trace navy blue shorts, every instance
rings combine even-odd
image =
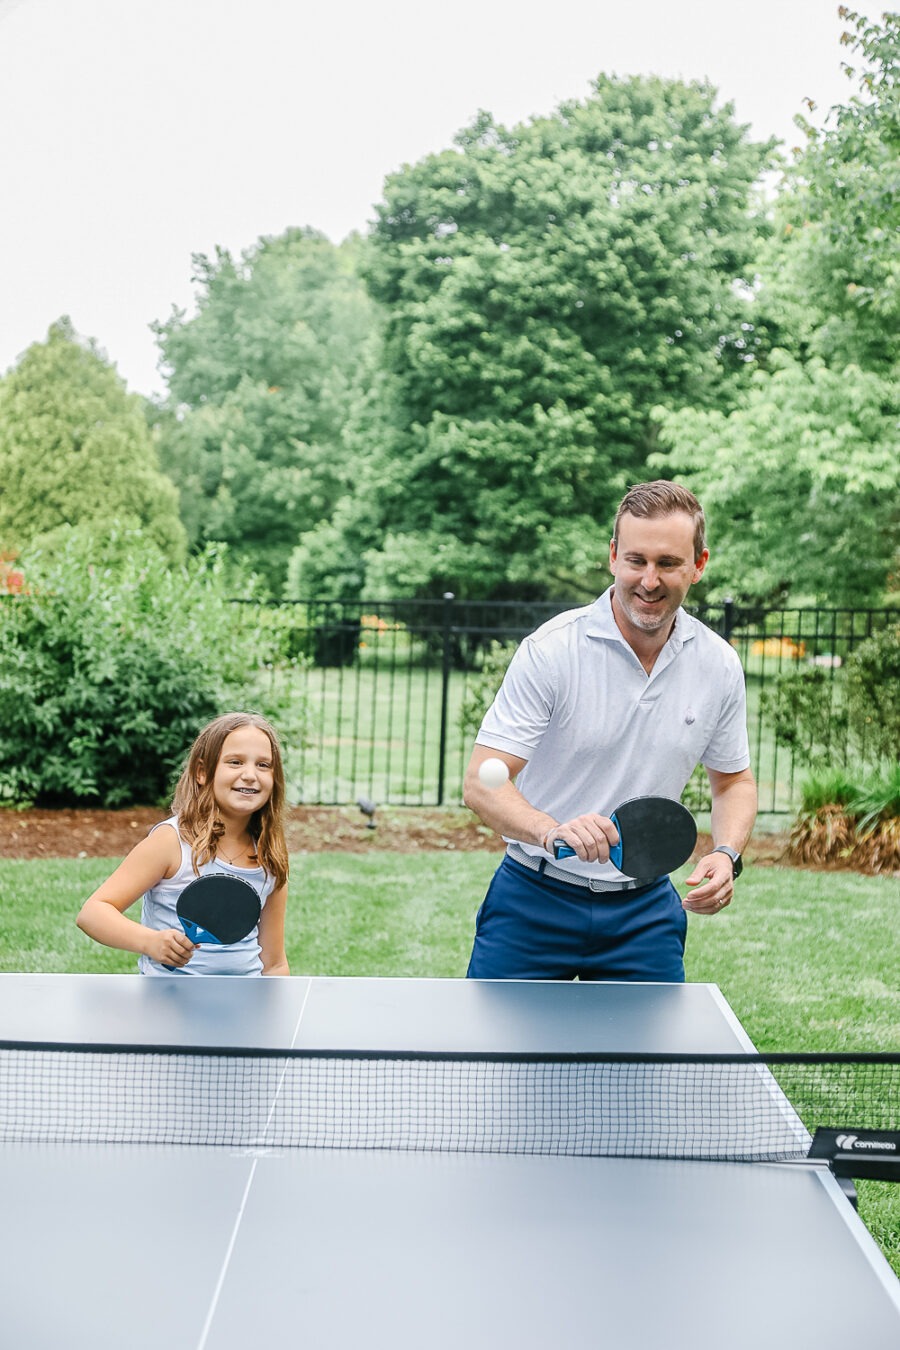
[[[668,876],[637,890],[599,893],[546,877],[505,856],[494,876],[476,919],[476,934],[467,974],[469,978],[618,980],[684,982],[683,957],[688,917]]]

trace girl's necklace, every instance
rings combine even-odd
[[[223,859],[232,865],[236,865],[239,859],[248,854],[253,855],[252,846],[244,846],[240,848],[237,854],[233,857],[229,857],[220,846],[217,851]]]

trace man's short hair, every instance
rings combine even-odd
[[[642,518],[656,518],[682,512],[690,516],[694,524],[694,560],[699,559],[706,547],[706,526],[703,508],[694,494],[678,484],[662,480],[632,486],[624,496],[618,508],[614,527],[613,542],[617,543],[621,518],[626,514]]]

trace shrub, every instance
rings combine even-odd
[[[900,757],[900,624],[895,624],[872,636],[858,646],[847,661],[847,702],[851,724],[863,744],[869,747],[873,755],[895,763]]]
[[[808,765],[826,766],[833,754],[836,740],[845,735],[847,725],[846,714],[836,695],[835,681],[831,672],[818,666],[804,666],[779,676],[772,691],[762,694],[762,710],[771,714],[776,743],[789,748],[796,759]]]
[[[173,567],[141,531],[115,528],[101,541],[84,529],[70,528],[55,537],[53,552],[36,553],[28,559],[29,593],[0,600],[0,801],[115,805],[158,802],[167,794],[196,733],[206,721],[224,711],[252,704],[272,716],[287,739],[297,733],[296,708],[287,726],[286,712],[257,673],[269,654],[271,640],[245,612],[240,623],[225,591],[222,557],[212,549],[187,565]]]
[[[834,806],[845,808],[858,797],[859,789],[857,780],[853,775],[841,768],[822,771],[807,778],[801,783],[801,811],[808,814],[813,814],[825,807]]]
[[[861,764],[895,763],[900,757],[900,626],[894,624],[865,640],[849,656],[842,677],[823,667],[808,665],[779,676],[772,691],[763,694],[763,708],[771,713],[776,742],[789,748],[797,761],[822,770],[834,761],[839,746]]]
[[[484,657],[481,669],[475,677],[469,680],[459,713],[459,724],[463,733],[474,739],[481,725],[484,716],[499,689],[508,666],[517,648],[517,644],[492,641]]]
[[[799,862],[816,864],[839,863],[869,873],[900,871],[900,764],[896,764],[890,772],[884,775],[860,772],[855,778],[839,768],[807,778],[802,785],[802,808],[791,830],[790,854]]]
[[[900,761],[888,773],[867,778],[860,784],[849,803],[849,809],[857,820],[860,833],[864,833],[874,827],[877,823],[893,819],[900,820]]]

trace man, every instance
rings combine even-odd
[[[466,804],[507,840],[507,851],[479,911],[468,976],[477,978],[682,980],[687,913],[715,915],[730,903],[756,813],[756,787],[750,767],[743,672],[732,647],[680,608],[691,586],[701,579],[708,560],[703,510],[695,497],[679,485],[659,481],[632,487],[620,503],[609,554],[614,583],[593,605],[559,614],[522,642],[478,734],[463,786]],[[639,883],[625,877],[608,859],[618,835],[609,816],[620,802],[646,794],[678,799],[698,762],[703,764],[711,783],[713,850],[701,858],[687,880],[689,896],[682,902],[668,877]],[[511,778],[497,790],[484,786],[477,772],[486,758],[503,759]],[[555,862],[552,841],[563,839],[576,855]]]

